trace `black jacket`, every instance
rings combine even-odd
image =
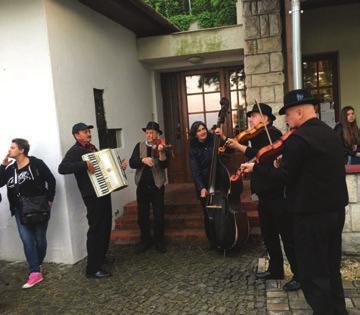
[[[52,202],[54,199],[56,186],[56,182],[55,178],[48,167],[42,160],[32,156],[28,158],[31,160],[27,167],[28,167],[32,176],[33,185],[31,181],[31,188],[27,184],[26,191],[22,189],[21,185],[19,186],[20,190],[20,194],[27,197],[36,196],[46,194],[48,198],[48,201]],[[6,167],[3,165],[0,166],[0,187],[7,185],[7,194],[10,205],[10,210],[13,216],[14,215],[14,211],[18,203],[17,191],[14,185],[15,172],[16,166],[16,161]]]
[[[210,167],[212,158],[214,142],[214,136],[211,134],[209,134],[205,142],[200,142],[195,140],[190,143],[189,158],[190,162],[190,166],[196,190],[198,194],[203,188],[208,188],[209,172]]]
[[[345,169],[343,161],[343,149],[339,139],[331,128],[318,119],[314,118],[309,120],[299,127],[286,141],[283,151],[283,156],[280,168],[275,168],[269,165],[255,165],[254,170],[254,174],[280,180],[286,185],[286,197],[289,210],[299,214],[310,213],[308,214],[338,211],[343,211],[348,202],[348,197],[347,188],[345,180]]]
[[[63,175],[70,174],[74,174],[80,191],[83,198],[90,197],[96,197],[96,193],[93,187],[87,172],[87,163],[82,160],[82,155],[92,152],[84,148],[80,143],[76,142],[67,152],[64,158],[60,164],[58,168],[58,172]]]
[[[344,161],[346,164],[348,160],[348,156],[356,156],[357,151],[353,151],[352,147],[350,147],[345,144],[343,132],[343,126],[339,123],[335,126],[334,130],[335,132],[338,136],[341,142],[343,147],[344,157]]]
[[[268,177],[258,176],[255,172],[251,177],[251,189],[252,193],[256,193],[259,197],[274,198],[283,196],[284,186],[282,182],[274,179],[266,178]],[[259,150],[266,146],[270,144],[267,134],[265,130],[264,130],[251,140],[251,147],[248,147],[245,152],[245,155],[249,160],[256,156]],[[269,135],[273,143],[281,137],[282,133],[276,127],[272,126],[268,126]],[[268,163],[272,164],[272,160]]]

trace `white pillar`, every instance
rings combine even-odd
[[[300,0],[291,0],[291,4],[292,24],[292,53],[293,75],[293,83],[294,89],[298,89],[302,88],[302,66],[301,43],[301,39],[300,16],[301,12],[300,5]]]

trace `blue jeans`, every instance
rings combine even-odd
[[[29,268],[30,272],[40,272],[40,266],[43,262],[46,255],[47,245],[46,233],[48,224],[48,222],[34,226],[30,226],[22,225],[20,221],[20,211],[16,208],[15,213],[16,221],[20,237],[23,243],[24,251]]]

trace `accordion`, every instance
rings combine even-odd
[[[90,161],[94,165],[95,169],[95,173],[92,174],[88,172],[89,177],[98,198],[99,197],[104,196],[114,191],[122,189],[127,187],[128,185],[127,179],[124,171],[120,165],[121,160],[116,149],[105,149],[99,151],[85,154],[81,157],[83,161]]]

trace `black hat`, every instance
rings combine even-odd
[[[250,117],[252,113],[260,113],[259,106],[260,106],[262,114],[268,116],[271,121],[277,120],[276,119],[276,118],[272,113],[272,108],[268,105],[264,103],[256,103],[253,105],[253,109],[251,111],[247,112],[247,117]]]
[[[88,125],[84,123],[80,122],[81,123],[77,123],[73,125],[72,130],[72,134],[78,133],[80,131],[88,129],[92,129],[95,127],[92,125]]]
[[[284,106],[279,110],[279,114],[281,115],[285,114],[286,109],[295,106],[305,104],[311,104],[316,105],[320,103],[320,101],[312,96],[312,95],[309,91],[302,89],[296,89],[298,90],[293,90],[287,93],[284,97]]]
[[[141,129],[145,132],[147,130],[153,130],[157,131],[160,135],[163,133],[160,129],[159,124],[153,121],[149,121],[151,122],[148,122],[145,128],[143,128]]]

